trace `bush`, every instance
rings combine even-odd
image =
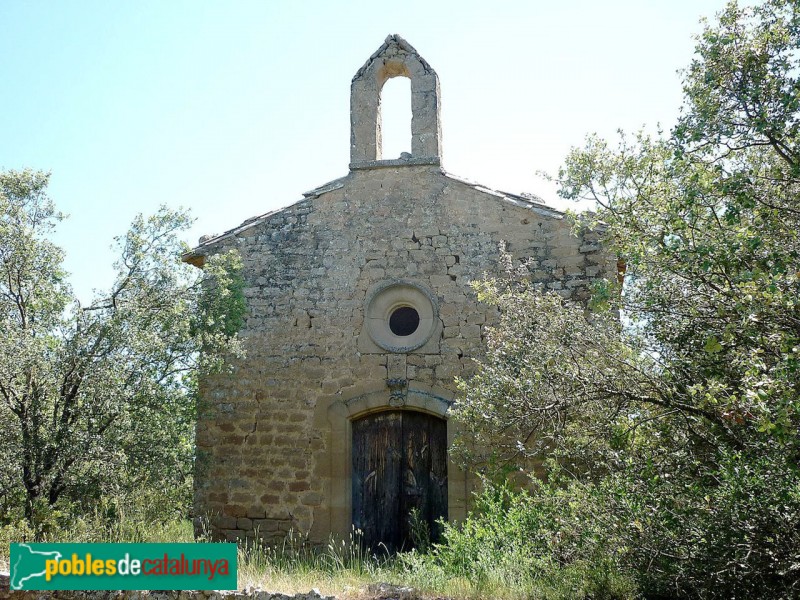
[[[647,594],[674,597],[713,598],[777,598],[797,597],[800,593],[800,482],[795,461],[785,455],[763,452],[756,457],[731,452],[723,457],[718,468],[704,480],[684,478],[647,478],[622,475],[606,480],[608,522],[620,533],[625,549],[621,557],[623,564],[636,573],[641,587]]]
[[[514,491],[509,486],[486,484],[484,491],[476,497],[475,509],[462,524],[444,523],[443,542],[435,545],[429,554],[410,553],[402,557],[416,578],[440,582],[460,578],[466,580],[474,590],[482,595],[492,595],[491,590],[506,586],[519,591],[521,596],[553,598],[630,598],[636,595],[636,587],[631,577],[621,569],[614,552],[609,552],[609,535],[599,527],[594,527],[594,489],[577,484],[567,488],[535,481],[531,491]]]

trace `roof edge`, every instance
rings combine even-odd
[[[275,210],[247,219],[237,226],[220,234],[201,236],[199,244],[181,256],[181,261],[202,268],[209,250],[220,243],[264,222],[271,217],[303,201],[316,199],[329,192],[344,188],[350,174],[328,182],[302,194],[302,198]],[[471,180],[449,173],[440,167],[439,172],[446,178],[519,207],[528,209],[537,214],[551,218],[562,219],[567,216],[567,212],[547,205],[545,201],[536,195],[524,193],[519,194],[493,189]],[[599,223],[601,229],[603,224]]]

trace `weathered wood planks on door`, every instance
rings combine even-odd
[[[422,521],[426,522],[434,539],[440,534],[439,527],[435,522],[439,518],[447,518],[447,462],[446,421],[435,416],[413,411],[386,411],[366,416],[353,422],[352,469],[353,526],[363,532],[363,543],[376,551],[382,543],[390,552],[413,547],[410,516],[412,509],[417,509]]]

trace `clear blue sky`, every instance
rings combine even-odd
[[[724,6],[723,0],[579,0],[345,2],[261,1],[92,1],[0,0],[0,169],[31,167],[52,171],[51,196],[70,217],[60,228],[57,240],[65,249],[75,291],[85,303],[93,290],[111,284],[112,237],[123,233],[136,213],[153,213],[160,204],[190,207],[198,222],[186,240],[193,244],[201,234],[221,232],[248,218],[296,201],[304,191],[346,174],[349,157],[349,82],[356,71],[391,32],[401,34],[435,68],[441,80],[444,167],[452,173],[507,191],[536,193],[555,206],[562,206],[552,187],[535,176],[538,170],[554,172],[571,146],[579,145],[590,131],[611,137],[617,128],[632,130],[660,123],[668,128],[677,116],[681,95],[678,70],[689,64],[700,17],[711,17]],[[408,86],[402,80],[391,80],[386,89],[387,157],[398,155],[408,144]]]

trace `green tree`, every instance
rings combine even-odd
[[[73,503],[85,511],[102,497],[149,486],[179,489],[191,477],[197,376],[221,368],[223,355],[240,350],[235,334],[241,323],[243,302],[238,275],[239,259],[232,253],[209,260],[203,274],[179,261],[183,246],[177,235],[191,223],[187,214],[162,208],[153,218],[137,217],[126,235],[117,238],[116,280],[110,290],[98,294],[90,305],[82,306],[72,293],[63,266],[63,252],[49,238],[62,217],[46,194],[48,174],[30,171],[0,171],[0,419],[0,453],[4,467],[0,472],[0,496],[6,520],[13,518],[19,506],[28,522],[40,531],[49,508]]]
[[[744,9],[732,3],[699,35],[695,58],[684,74],[684,105],[678,124],[670,134],[623,136],[616,147],[594,136],[569,155],[558,179],[564,198],[594,201],[598,211],[586,224],[604,229],[606,246],[627,262],[625,289],[615,291],[612,281],[598,287],[592,314],[542,293],[518,278],[484,282],[478,292],[504,312],[501,324],[490,336],[488,356],[475,380],[463,384],[460,413],[467,428],[485,444],[511,454],[539,454],[546,449],[558,456],[550,475],[604,490],[602,510],[592,511],[592,519],[606,519],[610,546],[619,550],[622,562],[636,569],[647,592],[688,596],[783,597],[800,594],[800,370],[800,124],[800,5],[789,0],[772,0]]]

